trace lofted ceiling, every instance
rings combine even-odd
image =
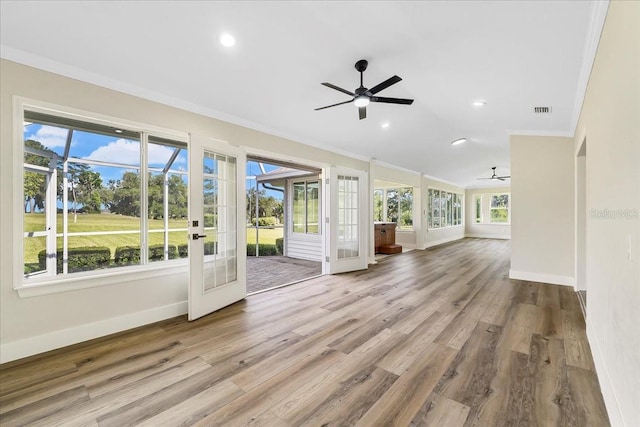
[[[475,178],[490,176],[494,165],[500,175],[509,175],[509,133],[572,136],[595,51],[592,34],[599,34],[603,19],[593,19],[603,2],[575,1],[473,1],[271,2],[107,1],[75,2],[1,1],[0,53],[2,57],[330,150],[375,159],[467,187],[486,183]],[[360,83],[354,64],[359,58],[370,61],[363,81],[368,88],[396,74],[404,80],[381,92],[380,96],[416,99],[412,106],[370,103],[366,120],[358,120],[357,107],[349,104],[314,112],[314,108],[350,99],[345,95],[319,84],[326,81],[353,91]],[[235,37],[236,45],[226,49],[217,40],[226,31]],[[552,106],[551,114],[534,114],[536,106]],[[449,142],[463,136],[469,141],[453,147]],[[473,107],[475,100],[487,101],[484,107]]]

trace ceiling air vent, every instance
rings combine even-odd
[[[550,107],[534,107],[534,113],[550,113],[552,112],[552,108]]]

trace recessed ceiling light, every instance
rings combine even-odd
[[[458,145],[467,142],[467,138],[459,138],[451,142],[451,145]]]
[[[472,104],[475,107],[482,107],[486,105],[487,103],[487,102],[482,100],[479,100],[472,102]]]
[[[231,35],[227,33],[223,33],[220,37],[220,42],[223,46],[227,47],[231,47],[234,46],[235,42],[235,38]]]
[[[381,127],[383,128],[387,128],[391,125],[390,124],[389,122],[386,122],[382,123]]]

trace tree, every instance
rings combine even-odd
[[[186,218],[188,213],[188,190],[187,186],[179,175],[175,174],[170,174],[167,181],[168,189],[168,210],[169,218]],[[148,211],[149,218],[156,219],[160,219],[164,218],[164,176],[161,174],[150,175],[148,191],[149,200]]]
[[[112,213],[116,213],[122,215],[140,217],[140,178],[138,173],[132,172],[125,172],[120,180],[110,180],[108,184],[113,193],[112,200],[108,202],[108,207]]]
[[[25,171],[23,184],[25,203],[24,209],[25,213],[29,212],[34,213],[37,208],[43,210],[46,197],[46,176],[42,173]],[[36,155],[25,151],[24,162],[35,166],[50,167],[50,158],[45,155]],[[40,142],[33,140],[26,140],[24,143],[25,147],[34,149],[44,153],[54,153],[53,151],[43,146]]]
[[[101,175],[97,172],[93,172],[88,170],[84,170],[78,174],[74,184],[76,192],[78,196],[78,200],[82,205],[85,212],[90,213],[99,213],[102,203],[102,199],[100,191],[102,187],[102,180]]]

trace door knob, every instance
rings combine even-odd
[[[207,235],[199,235],[198,233],[194,233],[193,235],[192,233],[192,240],[198,240],[198,239],[207,237]]]

